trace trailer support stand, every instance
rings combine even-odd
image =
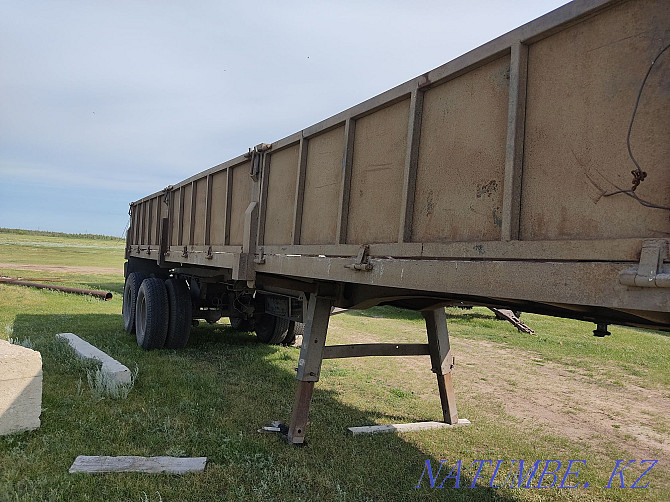
[[[298,383],[287,439],[291,444],[302,444],[304,440],[310,406],[315,382],[319,380],[321,365],[331,309],[334,300],[313,294],[309,297],[307,316],[298,366],[297,375]]]
[[[458,415],[451,375],[454,364],[454,357],[451,351],[444,307],[433,310],[421,311],[425,320],[432,367],[432,371],[436,374],[444,421],[445,423],[454,425],[458,423]]]

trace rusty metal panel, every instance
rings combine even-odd
[[[620,4],[529,46],[527,96],[520,238],[529,240],[556,239],[589,239],[667,236],[670,231],[668,211],[645,207],[625,194],[603,197],[612,191],[631,188],[633,164],[628,155],[626,137],[639,89],[651,62],[668,42],[670,35],[670,9],[666,0],[639,0]],[[666,51],[650,74],[640,100],[631,137],[631,148],[647,176],[635,193],[644,200],[670,207],[670,142],[667,137],[670,126],[670,51]]]
[[[224,245],[225,227],[225,219],[227,195],[227,170],[216,173],[212,177],[212,209],[211,216],[210,239],[212,245]]]
[[[242,245],[243,239],[245,212],[251,200],[251,179],[249,174],[250,170],[250,163],[247,162],[232,168],[232,192],[231,209],[230,232],[230,245]]]
[[[397,242],[399,230],[401,205],[409,119],[410,100],[406,99],[356,120],[347,230],[347,242],[357,244]]]
[[[310,138],[308,144],[301,235],[300,244],[332,244],[336,243],[337,225],[345,139],[343,125],[334,129]]]
[[[193,245],[205,245],[205,228],[206,220],[207,198],[207,177],[199,179],[195,182],[196,198],[195,197],[194,240]]]
[[[509,57],[504,57],[426,91],[424,97],[414,206],[412,242],[482,241],[499,240],[501,235],[503,192],[508,109]]]
[[[296,179],[298,168],[299,145],[297,144],[271,154],[269,168],[267,173],[268,179],[267,204],[265,211],[265,223],[264,244],[292,244],[293,230],[293,221],[296,186]]]

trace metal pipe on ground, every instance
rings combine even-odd
[[[109,292],[94,290],[75,288],[53,285],[29,282],[11,278],[4,277],[0,279],[0,283],[6,283],[23,286],[64,292],[76,294],[88,295],[100,298],[106,301],[111,299],[113,295]]]

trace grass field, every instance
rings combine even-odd
[[[357,437],[349,435],[347,426],[440,419],[440,408],[435,381],[426,357],[348,359],[326,361],[314,394],[306,447],[294,448],[275,436],[258,433],[257,429],[273,420],[289,421],[299,348],[258,345],[253,334],[233,330],[226,322],[194,328],[186,350],[143,352],[123,329],[121,316],[123,241],[0,233],[0,274],[35,279],[61,279],[61,284],[113,291],[112,301],[0,284],[0,337],[28,344],[41,352],[43,360],[43,408],[41,429],[0,438],[0,501],[104,500],[155,501],[244,500],[490,500],[513,501],[568,500],[667,500],[670,489],[670,371],[670,336],[658,333],[612,326],[613,337],[593,338],[591,324],[524,314],[524,319],[538,334],[525,336],[484,309],[447,310],[456,362],[454,377],[459,414],[473,423],[459,429]],[[333,316],[328,343],[425,341],[422,318],[416,313],[383,307]],[[181,476],[128,474],[70,475],[67,470],[76,456],[83,455],[208,456],[206,473]],[[127,399],[101,398],[89,390],[86,376],[91,367],[80,363],[53,335],[72,331],[140,373]],[[532,463],[543,458],[561,460],[559,486],[569,460],[584,460],[578,477],[568,476],[565,486],[588,481],[589,488],[490,488],[489,483],[497,460],[504,460],[500,473],[508,471],[514,459]],[[640,467],[640,460],[660,460],[640,483],[645,489],[621,489],[618,475],[610,488],[605,488],[618,459],[638,460],[623,472],[627,487],[651,464]],[[436,475],[441,460],[447,460],[433,489],[424,470],[428,459]],[[461,462],[459,489],[452,478],[437,486]],[[478,466],[475,460],[486,460],[475,488],[470,488]],[[494,485],[503,485],[505,476],[498,476]]]

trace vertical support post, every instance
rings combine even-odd
[[[524,140],[528,57],[528,46],[520,42],[511,46],[510,76],[506,152],[504,182],[502,228],[502,241],[519,240],[521,192]]]
[[[174,205],[175,203],[174,190],[170,190],[165,196],[167,201],[167,216],[169,224],[166,247],[166,253],[169,253],[170,247],[173,242],[173,235],[174,219],[176,218],[176,214]]]
[[[268,186],[269,182],[270,156],[266,154],[263,159],[261,171],[260,201],[260,205],[257,242],[259,247],[260,246],[264,245],[265,225],[266,225],[267,211]]]
[[[181,246],[183,245],[184,210],[185,194],[184,185],[179,188],[179,214],[178,219],[179,217],[178,234],[178,245]]]
[[[301,136],[299,146],[298,169],[297,173],[295,199],[294,204],[293,231],[292,244],[296,245],[300,245],[303,210],[305,183],[307,161],[308,149],[308,140]]]
[[[189,238],[189,245],[195,245],[194,238],[195,234],[196,214],[197,192],[197,185],[194,180],[191,184],[191,204],[190,215]]]
[[[156,215],[155,222],[156,220],[155,231],[155,244],[159,245],[161,241],[162,230],[161,229],[161,221],[163,201],[163,195],[156,197]]]
[[[435,309],[421,312],[425,320],[432,367],[432,371],[436,373],[444,421],[449,424],[453,425],[458,424],[458,415],[451,375],[454,364],[454,358],[450,348],[449,338],[444,308]]]
[[[152,236],[153,214],[153,209],[154,199],[149,199],[147,202],[148,206],[148,210],[147,239],[148,248],[149,252],[152,242]]]
[[[204,241],[204,245],[208,246],[211,245],[211,227],[212,205],[213,174],[209,174],[206,179],[206,202],[205,219],[204,226],[205,224]]]
[[[348,118],[345,123],[345,145],[342,162],[342,174],[340,192],[340,205],[338,213],[336,244],[345,244],[347,240],[347,235],[348,219],[352,170],[355,132],[355,127],[356,123],[354,119]]]
[[[229,167],[226,170],[226,199],[225,208],[224,231],[224,245],[230,245],[231,214],[232,202],[233,176],[232,169],[233,168]]]
[[[401,208],[399,234],[398,243],[409,242],[411,239],[417,170],[421,124],[423,108],[423,100],[424,92],[417,88],[412,91],[410,102],[407,148],[405,163]]]
[[[317,296],[312,294],[309,299],[307,317],[298,367],[297,378],[299,382],[296,393],[288,433],[288,442],[295,444],[303,443],[305,435],[309,411],[315,382],[319,380],[323,351],[325,344],[330,314],[333,303],[332,299]]]

